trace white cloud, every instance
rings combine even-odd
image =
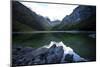
[[[20,2],[29,8],[33,11],[36,12],[36,13],[41,15],[45,17],[49,17],[51,21],[52,20],[58,19],[61,20],[67,15],[69,15],[73,12],[73,8],[74,9],[79,5],[68,5],[54,4],[48,4],[44,3],[46,4],[42,3],[35,3],[31,2],[33,3],[27,2]]]

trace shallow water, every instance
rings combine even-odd
[[[68,33],[62,32],[64,33],[60,33],[54,32],[56,33],[39,33],[25,34],[13,34],[12,44],[15,44],[25,46],[30,46],[34,48],[36,48],[46,45],[50,45],[48,44],[52,41],[60,42],[61,41],[67,46],[71,47],[76,53],[85,58],[91,61],[95,61],[96,59],[96,38],[89,37],[89,34],[91,33]]]

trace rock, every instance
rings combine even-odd
[[[47,64],[54,63],[56,62],[56,58],[55,51],[56,45],[54,43],[54,45],[50,47],[46,55],[46,62]]]
[[[69,23],[73,23],[77,22],[88,19],[89,17],[97,15],[96,14],[96,7],[94,6],[79,6],[76,8],[75,9],[72,13],[72,14],[68,16],[68,15],[64,18],[62,22]]]
[[[55,51],[56,57],[58,59],[55,59],[59,62],[57,63],[60,63],[64,53],[63,47],[62,46],[58,46],[60,47],[57,47]]]
[[[33,60],[33,55],[32,57],[31,52],[32,51],[36,49],[29,47],[24,47],[16,45],[17,46],[13,45],[13,47],[12,52],[13,50],[12,55],[12,63],[15,65],[28,65],[28,63],[32,58]]]
[[[73,59],[73,54],[67,54],[65,57],[64,61],[68,63],[70,63],[74,62]]]
[[[13,44],[13,47],[12,52],[13,50],[12,55],[12,64],[16,66],[20,66],[31,65],[43,64],[47,64],[62,63],[70,63],[74,62],[87,61],[85,59],[81,57],[72,50],[70,47],[70,50],[68,46],[67,48],[63,43],[64,42],[58,42],[60,43],[53,42],[55,43],[51,42],[53,43],[49,45],[52,45],[48,48],[44,47],[37,48],[25,47],[16,45],[15,47]]]
[[[37,48],[37,49],[31,52],[31,54],[35,57],[40,56],[38,55],[42,55],[46,53],[47,53],[48,49],[46,48]]]
[[[56,47],[58,46],[55,45],[51,46],[51,47],[48,51],[46,57],[46,63],[50,63],[48,64],[53,63],[60,63],[63,56],[64,51],[63,50],[62,46]]]

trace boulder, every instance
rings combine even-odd
[[[58,46],[54,45],[50,47],[46,55],[46,63],[50,63],[48,64],[53,63],[60,63],[63,56],[64,51],[62,46],[56,47]]]

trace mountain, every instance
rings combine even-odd
[[[47,19],[42,16],[39,15],[32,11],[28,8],[19,2],[17,1],[13,1],[12,4],[12,22],[13,32],[20,31],[28,31],[41,30],[46,30],[50,29],[50,26],[48,22],[49,22]]]
[[[96,29],[96,6],[85,6],[81,5],[79,6],[73,10],[73,11],[70,15],[66,15],[63,19],[60,25],[56,26],[56,29],[61,30],[91,30],[95,31]]]
[[[53,20],[55,21],[50,21],[50,25],[53,27],[54,27],[60,24],[62,22],[59,20]]]

